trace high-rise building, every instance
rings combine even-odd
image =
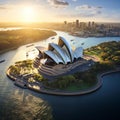
[[[82,30],[86,28],[86,23],[84,22],[80,22],[80,27]]]
[[[64,24],[67,24],[67,21],[64,21]]]
[[[91,26],[91,22],[89,20],[88,25],[89,29]]]
[[[79,27],[79,20],[76,20],[76,27]]]
[[[92,26],[96,25],[95,24],[94,20],[93,22],[92,20]]]

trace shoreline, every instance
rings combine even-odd
[[[49,38],[53,36],[56,36],[57,34],[55,31],[51,30],[36,30],[42,33],[39,33],[42,35],[44,33],[45,35],[44,31],[46,31],[46,33],[50,33],[46,36],[39,36],[41,38],[36,38],[34,41],[34,36],[30,41],[28,37],[27,39],[28,36],[26,36],[27,41],[23,42],[22,43],[22,39],[19,39],[20,43],[16,42],[14,42],[14,45],[6,48],[2,48],[0,52],[0,56],[1,55],[12,50],[18,49],[20,47],[29,44],[27,45],[37,42],[42,41]],[[24,30],[27,28],[24,28],[20,30]],[[1,31],[0,29],[0,32],[7,32],[5,31]],[[10,42],[9,38],[8,40],[7,38],[8,42]],[[33,27],[32,30],[34,30]],[[18,29],[14,30],[17,31],[17,30]],[[9,34],[8,38],[10,36]],[[12,29],[11,31],[13,31]]]
[[[69,34],[76,37],[84,38],[88,38],[88,37],[92,38],[93,37],[98,38],[111,37],[120,37],[120,35],[115,35],[111,36],[107,35],[109,36],[102,35],[104,36],[91,35],[86,35],[88,34],[84,35],[80,35],[72,33],[67,32],[69,33],[67,34]]]
[[[114,70],[102,73],[97,75],[97,81],[96,85],[90,88],[91,89],[82,90],[75,92],[70,92],[57,89],[59,90],[48,90],[42,87],[44,86],[41,86],[40,89],[35,88],[29,85],[29,83],[27,83],[25,84],[26,88],[36,92],[46,94],[60,96],[75,96],[88,94],[94,92],[100,88],[102,85],[103,84],[102,80],[103,82],[102,78],[107,75],[118,72],[120,72],[120,69],[116,69],[118,70]],[[11,75],[10,74],[10,68],[8,68],[6,72],[7,77],[14,81],[17,81],[17,78]],[[24,85],[23,87],[20,87],[24,89]]]
[[[70,35],[77,37],[84,38],[89,38],[87,37],[93,38],[91,37],[95,38],[93,37],[97,38],[110,37],[120,37],[120,35],[111,35],[113,36],[109,35],[93,35],[91,34],[87,35],[89,34],[81,35],[74,33],[72,33],[69,31],[57,29],[53,29],[55,30],[65,32],[69,34]]]
[[[0,55],[1,55],[7,52],[18,49],[20,46],[16,47],[13,47],[3,50],[0,51]]]

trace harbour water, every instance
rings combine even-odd
[[[16,86],[14,86],[13,82],[6,77],[6,73],[5,73],[8,67],[12,64],[17,61],[26,59],[31,58],[38,53],[36,52],[38,51],[30,51],[34,49],[34,47],[39,45],[46,46],[50,42],[57,42],[57,40],[49,38],[49,39],[35,43],[33,44],[35,45],[28,48],[26,46],[22,46],[15,50],[10,51],[1,55],[0,54],[0,59],[5,59],[6,61],[2,63],[0,63],[0,120],[51,120],[52,118],[55,120],[106,120],[113,119],[111,120],[120,119],[119,109],[120,109],[120,76],[120,72],[107,75],[103,77],[103,84],[101,88],[97,91],[90,94],[79,96],[72,96],[68,97],[62,96],[55,96],[37,93],[34,92],[29,90],[24,90]],[[116,40],[114,41],[120,41],[120,37],[116,37],[90,38],[81,38],[69,35],[69,34],[63,32],[57,31],[57,36],[54,37],[56,38],[60,35],[64,37],[70,42],[71,46],[76,47],[80,46],[84,41],[84,43],[83,48],[87,48],[98,44],[104,42]],[[29,56],[27,58],[26,56],[26,52],[29,52]]]

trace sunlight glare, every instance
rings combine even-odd
[[[35,19],[35,12],[33,7],[31,6],[26,6],[28,7],[24,7],[22,12],[23,18],[22,18],[24,22],[33,22]]]

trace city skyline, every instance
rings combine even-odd
[[[89,22],[87,21],[104,22],[119,22],[120,18],[119,12],[120,12],[119,4],[120,2],[119,0],[110,0],[112,1],[107,0],[103,1],[105,0],[98,1],[98,0],[61,0],[23,0],[19,1],[13,0],[1,0],[0,3],[0,22],[62,22],[66,20],[67,21],[72,21],[76,19],[79,19],[80,21]]]

